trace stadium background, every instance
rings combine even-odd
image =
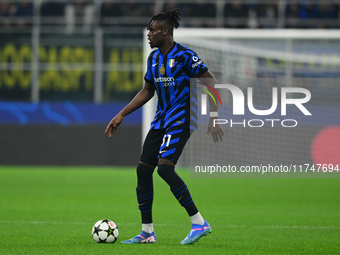
[[[291,1],[285,0],[269,1],[263,0],[225,1],[171,1],[171,5],[162,0],[144,1],[111,1],[107,0],[87,1],[0,1],[0,140],[1,146],[0,165],[135,165],[140,152],[142,111],[138,110],[126,119],[114,141],[107,139],[103,133],[107,123],[136,93],[142,87],[143,75],[143,31],[152,15],[163,10],[179,7],[183,13],[182,27],[226,28],[242,29],[255,28],[264,30],[272,28],[285,29],[291,28],[304,29],[339,29],[339,4],[333,1]]]

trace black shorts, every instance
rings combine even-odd
[[[184,147],[190,136],[193,131],[188,128],[184,128],[179,126],[175,126],[167,129],[151,129],[148,133],[144,142],[142,153],[140,159],[140,161],[144,162],[153,166],[158,166],[158,159],[161,158],[169,159],[176,164],[182,152]]]

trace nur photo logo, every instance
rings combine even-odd
[[[202,82],[198,81],[197,88],[203,91],[204,93],[201,94],[201,114],[203,115],[207,115],[208,96],[209,94],[209,96],[216,106],[217,106],[217,102],[215,98],[216,97],[220,103],[221,107],[223,105],[222,102],[221,98],[215,89],[211,86]]]
[[[308,89],[299,87],[274,87],[266,88],[266,92],[270,94],[271,102],[264,102],[265,109],[259,109],[255,106],[254,99],[254,91],[259,88],[253,87],[248,87],[245,92],[239,87],[235,85],[224,83],[219,83],[212,85],[207,85],[207,83],[198,82],[197,88],[201,91],[200,95],[200,100],[201,104],[200,108],[200,112],[203,116],[208,114],[208,110],[209,100],[212,100],[217,107],[219,101],[220,106],[231,107],[231,114],[219,114],[219,117],[214,120],[214,125],[227,125],[231,127],[259,127],[268,126],[273,127],[277,126],[288,127],[296,127],[298,124],[297,116],[312,116],[312,113],[308,109],[308,103],[311,99],[311,94]],[[288,107],[289,106],[295,111],[294,118],[289,118]]]

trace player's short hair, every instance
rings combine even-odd
[[[179,21],[181,20],[179,16],[182,15],[182,14],[178,8],[176,8],[169,11],[162,12],[153,16],[148,25],[148,29],[153,21],[163,21],[164,23],[171,32],[172,34],[173,29],[176,28],[176,30],[179,26]]]

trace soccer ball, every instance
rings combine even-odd
[[[95,242],[100,243],[114,243],[117,239],[119,235],[119,232],[118,227],[113,221],[106,219],[102,220],[100,220],[95,223],[92,229],[92,236]]]

